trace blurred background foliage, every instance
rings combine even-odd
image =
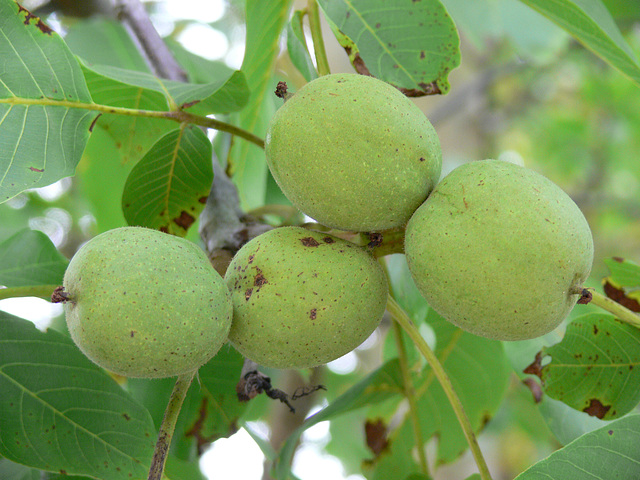
[[[450,74],[451,92],[445,97],[424,97],[415,101],[430,118],[440,136],[444,160],[443,175],[464,162],[486,158],[503,158],[522,163],[550,178],[568,192],[585,214],[595,235],[596,255],[591,281],[596,286],[607,272],[602,259],[617,255],[640,263],[640,88],[620,73],[607,65],[550,22],[516,0],[443,0],[460,30],[462,64]],[[125,224],[119,205],[124,180],[132,166],[109,141],[93,137],[85,155],[97,158],[111,158],[119,170],[102,169],[83,176],[87,163],[81,163],[78,175],[42,189],[22,193],[0,207],[0,242],[24,227],[43,231],[68,258],[82,242],[103,230]],[[158,30],[173,44],[193,80],[201,82],[225,68],[239,68],[243,59],[243,1],[209,2],[156,0],[144,2]],[[481,445],[498,468],[494,479],[509,479],[561,445],[534,403],[532,392],[513,375],[504,403],[481,437]],[[360,471],[362,459],[372,456],[361,441],[354,441],[353,432],[362,435],[361,423],[373,414],[384,413],[384,403],[374,412],[358,410],[342,417],[321,435],[302,437],[322,451],[352,460],[342,463],[346,476]],[[382,334],[328,368],[309,373],[329,388],[310,409],[314,410],[336,398],[362,374],[376,367],[383,353]],[[71,35],[84,26],[85,17],[96,14],[114,20],[109,1],[25,1],[21,3],[40,14],[58,33]],[[635,53],[640,53],[640,3],[623,0],[604,0]],[[287,410],[261,397],[252,401],[243,421],[265,421],[259,428],[275,430]],[[352,71],[346,55],[325,24],[325,39],[332,72]],[[284,80],[297,89],[305,82],[302,76],[295,70],[283,47],[273,81]],[[459,478],[476,470],[468,452],[456,464],[439,469],[436,478]],[[106,63],[105,50],[70,40],[70,47],[89,62]],[[263,204],[288,204],[271,179],[261,170],[257,180],[266,184]],[[223,163],[227,144],[223,135],[214,143]],[[64,330],[64,321],[58,316],[52,325]],[[269,371],[276,385],[282,372]],[[100,182],[100,193],[87,181]],[[304,8],[306,2],[296,1],[293,8]],[[198,241],[195,227],[190,234]]]

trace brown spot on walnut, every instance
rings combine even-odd
[[[250,298],[252,294],[253,290],[253,288],[248,288],[245,292],[245,299],[247,302]]]
[[[328,237],[324,237],[323,240],[326,244],[330,244],[335,243],[335,241],[332,237],[326,236]]]
[[[306,247],[316,247],[320,245],[313,237],[306,237],[301,239],[301,243]]]
[[[314,308],[310,310],[309,317],[310,319],[315,320],[317,316],[317,310],[318,309]]]
[[[254,286],[259,287],[269,282],[267,280],[264,276],[261,271],[258,271],[254,278]]]

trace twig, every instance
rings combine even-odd
[[[187,76],[175,59],[163,40],[155,29],[144,7],[139,0],[115,0],[118,18],[128,30],[131,38],[137,43],[141,54],[145,57],[155,75],[162,78],[178,81],[187,81]]]

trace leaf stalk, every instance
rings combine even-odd
[[[387,303],[387,310],[393,318],[404,330],[409,336],[425,359],[431,368],[444,391],[456,416],[466,438],[478,468],[482,480],[492,480],[488,467],[479,446],[469,419],[459,398],[456,393],[451,381],[437,357],[420,334],[418,330],[406,313],[391,296],[388,296]]]
[[[163,475],[167,456],[178,417],[183,403],[197,370],[178,376],[177,380],[170,397],[159,431],[158,438],[154,451],[148,477],[148,480],[161,480]]]
[[[46,98],[34,99],[12,97],[5,99],[0,99],[0,104],[20,105],[31,106],[51,106],[82,109],[92,111],[108,114],[164,119],[175,121],[179,123],[188,123],[232,134],[252,143],[263,149],[265,140],[239,127],[209,117],[192,114],[183,110],[163,111],[144,110],[121,107],[116,107],[102,104],[77,102],[65,100],[55,100]]]
[[[629,324],[637,328],[640,328],[640,316],[634,312],[606,296],[596,291],[592,288],[586,289],[593,295],[589,303],[591,303],[599,307],[612,314],[621,321]]]

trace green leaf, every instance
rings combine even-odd
[[[71,475],[85,475],[106,480],[116,479],[145,478],[155,443],[154,427],[149,413],[120,388],[104,371],[89,361],[67,337],[53,330],[42,333],[28,322],[0,311],[0,426],[0,454],[12,461],[43,470],[59,472]]]
[[[623,287],[630,287],[634,289],[640,289],[640,266],[629,260],[616,258],[608,258],[603,260],[611,273],[611,279],[615,282]]]
[[[444,319],[434,311],[430,310],[426,320],[436,334],[436,347],[434,351],[446,371],[463,406],[475,432],[479,432],[494,415],[498,409],[506,392],[511,372],[501,342],[476,336],[461,330]],[[451,462],[460,456],[469,446],[446,396],[440,385],[433,376],[430,367],[426,367],[421,373],[420,380],[415,380],[415,386],[418,397],[418,411],[430,413],[419,418],[425,440],[434,435],[439,437],[437,458],[439,462]]]
[[[349,55],[354,68],[360,73],[373,75],[399,88],[408,96],[419,96],[436,93],[448,93],[450,86],[447,78],[450,71],[459,65],[460,59],[458,32],[447,11],[439,0],[425,0],[418,2],[411,0],[389,0],[384,2],[376,0],[318,0],[329,21],[338,29],[338,40]]]
[[[244,360],[242,356],[226,344],[212,359],[199,369],[198,376],[191,386],[182,406],[173,437],[172,452],[184,459],[191,458],[196,447],[200,450],[206,448],[206,445],[220,438],[228,437],[237,431],[241,415],[245,412],[250,404],[238,402],[236,388]],[[148,409],[156,425],[159,425],[163,418],[166,405],[176,380],[168,377],[168,379],[128,379],[127,386],[133,397]]]
[[[303,29],[303,12],[297,9],[294,13],[287,27],[287,48],[289,56],[293,64],[308,82],[318,77],[318,75],[308,50]]]
[[[630,479],[640,478],[640,449],[637,448],[640,443],[640,415],[631,415],[609,424],[599,429],[584,435],[565,447],[555,452],[517,476],[515,480],[562,480],[591,479],[595,480]]]
[[[299,439],[306,429],[322,421],[329,420],[343,414],[368,405],[378,403],[396,396],[403,395],[402,378],[398,359],[393,359],[380,367],[352,387],[325,408],[309,418],[288,437],[280,451],[275,466],[277,480],[286,480],[290,469],[291,460]]]
[[[222,61],[214,61],[206,59],[187,50],[178,42],[169,38],[164,38],[165,42],[180,65],[184,69],[188,76],[190,82],[194,83],[203,84],[208,83],[220,78],[229,78],[235,72]]]
[[[591,50],[612,66],[640,85],[640,65],[637,58],[623,37],[606,7],[600,0],[521,0],[522,2],[541,13],[567,31],[586,47]]]
[[[634,408],[640,400],[640,330],[617,320],[612,315],[601,313],[594,313],[581,316],[572,321],[568,326],[563,340],[559,343],[543,350],[537,360],[539,365],[546,357],[551,356],[551,362],[541,368],[539,375],[542,381],[545,393],[551,397],[562,401],[575,409],[586,412],[601,419],[614,419],[626,414]]]
[[[69,28],[64,38],[67,45],[74,54],[91,64],[106,65],[137,71],[151,73],[146,61],[142,56],[123,25],[115,20],[93,18],[73,23]]]
[[[213,178],[212,161],[212,145],[205,133],[196,126],[188,126],[171,131],[161,138],[145,155],[132,170],[125,185],[122,200],[124,215],[129,225],[143,226],[182,236],[195,221],[203,207],[209,192]]]
[[[228,77],[219,78],[212,82],[200,85],[161,79],[147,73],[104,65],[88,65],[82,61],[82,67],[89,89],[94,96],[94,101],[113,106],[126,106],[133,101],[134,106],[138,101],[137,96],[143,95],[156,107],[151,109],[160,111],[173,110],[179,108],[198,115],[207,115],[215,113],[227,113],[240,110],[246,105],[249,95],[245,78],[243,72],[235,71]]]
[[[271,0],[267,2],[259,0],[246,0],[246,29],[245,52],[241,71],[245,74],[251,93],[247,107],[233,117],[232,123],[259,136],[265,136],[268,122],[275,112],[273,91],[275,86],[272,80],[275,61],[279,51],[279,37],[288,19],[291,0]],[[265,196],[267,167],[263,150],[249,142],[236,140],[231,149],[229,160],[233,180],[238,188],[242,207],[246,212],[263,205]]]
[[[26,229],[17,233],[0,244],[0,284],[9,287],[44,285],[61,285],[68,261],[56,248],[47,235],[39,231]]]
[[[90,127],[97,113],[72,107],[92,102],[78,64],[62,39],[39,19],[11,0],[0,0],[0,51],[2,55],[2,67],[0,71],[0,164],[0,204],[27,189],[49,185],[64,177],[72,175],[88,140]]]

